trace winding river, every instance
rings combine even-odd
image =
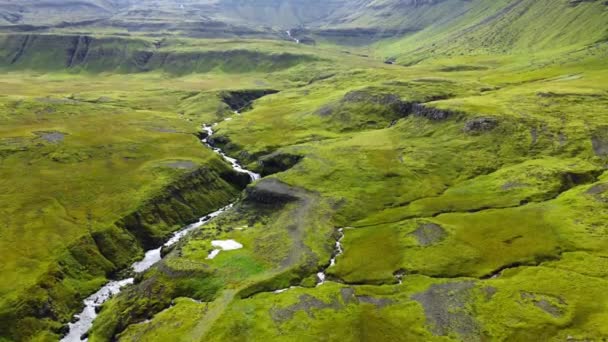
[[[73,342],[88,341],[88,333],[92,326],[101,305],[114,296],[121,292],[122,288],[134,283],[134,277],[126,278],[126,279],[111,281],[105,285],[95,293],[87,298],[83,302],[85,307],[82,312],[74,316],[74,322],[69,323],[69,333],[60,341],[65,342]],[[233,207],[234,203],[227,206],[205,216],[200,218],[198,222],[189,225],[178,231],[162,246],[153,250],[147,251],[143,259],[133,264],[132,268],[135,273],[141,273],[146,271],[162,259],[161,252],[162,247],[168,247],[177,243],[192,231],[204,225]],[[207,146],[229,163],[234,170],[240,173],[245,173],[249,175],[252,181],[260,179],[260,175],[244,168],[239,164],[237,160],[226,155],[221,149],[214,146],[210,143],[208,138],[214,134],[213,127],[218,124],[203,126],[204,131],[208,134],[207,138],[200,140]]]

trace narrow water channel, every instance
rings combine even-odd
[[[65,342],[73,342],[88,341],[88,333],[92,326],[100,306],[114,296],[120,293],[123,288],[134,283],[134,278],[126,278],[126,279],[110,281],[95,293],[84,300],[84,309],[78,314],[74,316],[74,322],[69,323],[69,333],[60,341]],[[177,243],[192,231],[204,225],[233,207],[234,203],[231,204],[201,218],[196,223],[189,225],[178,231],[161,247],[146,252],[143,259],[133,264],[132,268],[135,273],[141,273],[146,271],[162,259],[161,252],[161,248],[171,246]],[[260,175],[244,168],[239,164],[237,160],[226,155],[221,149],[214,146],[209,142],[209,137],[214,134],[212,127],[217,124],[212,125],[204,125],[203,128],[209,136],[201,141],[228,162],[235,171],[249,175],[252,181],[260,179]]]

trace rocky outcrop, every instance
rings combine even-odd
[[[450,110],[446,110],[428,106],[423,104],[413,104],[412,111],[413,116],[423,117],[435,121],[444,120],[458,113]]]
[[[277,152],[261,157],[258,161],[261,167],[260,172],[262,176],[265,176],[285,171],[291,168],[301,161],[303,157],[299,155],[290,154],[288,153]]]
[[[246,90],[224,91],[219,95],[223,102],[227,104],[232,110],[237,111],[241,111],[246,110],[251,108],[253,101],[258,99],[267,95],[274,94],[279,92],[278,90],[270,89],[254,89],[250,90]]]
[[[392,111],[402,117],[406,116],[412,112],[414,103],[403,101],[398,95],[389,93],[372,93],[364,90],[362,91],[352,91],[346,94],[342,99],[342,103],[368,103],[387,107]]]
[[[144,204],[134,212],[120,220],[117,225],[125,229],[135,236],[145,250],[158,247],[176,230],[186,224],[193,223],[203,214],[228,203],[249,183],[250,179],[246,174],[239,174],[230,170],[219,172],[206,167],[197,170],[183,177],[166,188],[157,196]],[[226,189],[227,191],[219,193],[214,189]]]
[[[245,203],[253,204],[274,205],[281,205],[285,203],[295,201],[301,198],[300,192],[294,188],[274,178],[268,178],[262,180],[246,190]]]

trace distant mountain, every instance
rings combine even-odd
[[[49,0],[0,0],[0,24],[9,29],[32,29],[27,25],[63,27],[109,27],[130,32],[165,33],[211,37],[280,34],[289,29],[304,42],[325,41],[336,44],[365,45],[381,40],[391,39],[381,44],[381,51],[397,56],[404,53],[417,55],[432,52],[449,53],[547,49],[561,46],[597,41],[608,38],[608,7],[605,0],[325,0]]]

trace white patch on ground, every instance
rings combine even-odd
[[[208,259],[214,259],[222,250],[225,251],[235,250],[243,248],[243,245],[233,240],[215,240],[211,242],[211,245],[216,248],[211,252],[207,258]]]
[[[292,287],[281,289],[280,289],[273,291],[274,294],[278,294],[283,293],[292,289],[300,288],[297,286],[290,286]]]
[[[215,249],[211,252],[210,253],[207,258],[208,259],[210,260],[215,258],[221,251],[222,250],[216,249]]]

